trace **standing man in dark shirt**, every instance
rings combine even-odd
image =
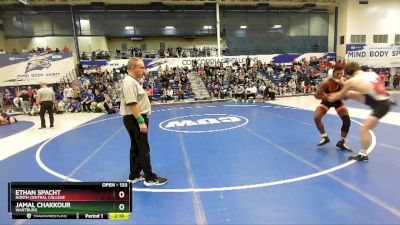
[[[130,172],[128,182],[134,183],[143,179],[140,171],[144,171],[144,185],[149,186],[162,185],[167,183],[167,179],[158,176],[152,172],[152,168],[150,160],[150,146],[148,140],[148,126],[149,122],[148,118],[151,113],[151,106],[147,95],[139,81],[144,76],[145,68],[143,60],[138,58],[131,58],[128,63],[128,75],[122,80],[122,91],[120,107],[120,112],[123,117],[123,120],[125,127],[129,134],[131,142],[130,153]]]
[[[42,129],[46,128],[45,117],[46,110],[49,114],[50,124],[50,128],[53,128],[54,126],[53,108],[55,101],[55,93],[52,88],[48,87],[46,83],[45,82],[41,82],[40,84],[41,88],[37,91],[36,104],[40,104],[40,111],[39,113],[41,121],[41,127],[38,129]]]

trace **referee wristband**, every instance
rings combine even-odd
[[[138,123],[138,124],[142,124],[145,123],[144,119],[142,115],[140,115],[140,116],[136,118],[136,119]]]

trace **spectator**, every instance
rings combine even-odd
[[[178,88],[176,91],[175,95],[176,95],[177,100],[184,100],[184,93],[181,88]]]
[[[153,89],[151,85],[149,85],[146,89],[146,93],[148,96],[150,103],[152,102],[152,99],[154,95]]]
[[[399,70],[397,71],[396,72],[393,79],[393,87],[396,91],[399,87],[400,79],[400,72]]]
[[[167,91],[165,87],[162,87],[160,91],[160,98],[161,102],[167,102]]]
[[[106,95],[105,97],[104,108],[108,114],[116,113],[115,108],[114,110],[114,106],[112,102],[112,97],[111,99],[110,95]]]
[[[269,85],[266,89],[268,92],[268,99],[271,100],[275,100],[275,92],[274,87],[273,85]]]
[[[82,103],[82,107],[84,112],[91,112],[91,107],[90,109],[91,104],[94,100],[95,99],[95,95],[93,94],[91,89],[88,89],[87,96],[85,97],[83,102]]]
[[[89,60],[89,59],[86,53],[84,52],[83,52],[81,57],[83,61],[84,60]]]
[[[100,89],[95,89],[95,97],[92,103],[91,102],[91,107],[93,112],[101,112],[105,111],[104,107],[104,103],[105,99],[103,93],[101,93]]]
[[[26,90],[22,90],[20,95],[21,101],[21,106],[24,113],[25,114],[29,114],[30,110],[30,101],[29,101],[30,99],[28,94]]]
[[[66,84],[66,86],[63,91],[63,96],[65,101],[66,100],[69,98],[69,99],[73,98],[73,89],[68,85],[70,84]]]
[[[167,100],[172,100],[173,98],[173,91],[171,87],[172,86],[169,86],[166,92],[166,100],[169,101]]]
[[[249,85],[247,89],[246,87],[246,99],[247,101],[249,97],[252,97],[255,101],[257,93],[257,89],[255,85],[253,84],[254,85]]]
[[[71,101],[69,105],[68,106],[67,111],[72,113],[79,112],[81,111],[80,107],[80,103],[74,98],[73,98],[69,101]]]
[[[64,52],[62,53],[66,53],[70,51],[68,47],[65,45],[62,51]],[[83,52],[83,54],[84,54],[84,53]]]
[[[13,112],[14,107],[13,100],[14,96],[10,91],[10,90],[6,88],[4,93],[3,96],[4,102],[8,112]]]
[[[244,97],[245,90],[243,85],[239,85],[237,88],[235,93],[236,99],[240,98],[241,101]]]
[[[46,53],[51,53],[52,51],[52,49],[48,46],[46,46],[46,50],[45,48]]]

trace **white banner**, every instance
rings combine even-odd
[[[365,66],[369,66],[377,68],[381,68],[400,67],[400,45],[396,44],[368,44],[370,45],[362,44],[348,44],[346,47],[346,57],[348,61],[353,61]]]
[[[282,54],[260,55],[248,55],[234,56],[210,57],[204,57],[176,58],[168,58],[148,59],[144,59],[145,66],[148,71],[156,71],[160,65],[163,69],[167,64],[169,68],[178,67],[187,67],[191,68],[195,61],[199,66],[203,66],[206,64],[213,66],[219,65],[222,63],[224,66],[231,65],[237,61],[240,65],[246,64],[246,58],[249,57],[251,61],[250,65],[259,60],[263,63],[265,62],[268,63],[272,62],[276,63],[289,64],[294,60],[298,61],[305,57],[307,61],[312,57],[320,58],[326,56],[328,53],[312,53],[298,54],[295,53],[291,54]],[[117,60],[112,60],[108,62],[106,66],[102,67],[102,71],[106,70],[110,71],[115,68],[119,68],[127,65],[129,59],[121,59]]]
[[[196,62],[198,66],[203,66],[207,64],[211,66],[218,66],[222,64],[225,66],[230,66],[236,62],[241,65],[246,64],[246,59],[247,57],[251,60],[250,65],[259,60],[263,62],[271,62],[276,55],[276,54],[272,55],[254,55],[248,56],[244,55],[240,56],[223,56],[219,58],[217,57],[200,57],[196,58],[192,57],[188,58],[168,58],[151,60],[150,62],[145,62],[147,70],[152,71],[156,71],[159,66],[165,67],[166,64],[169,68],[175,67],[187,67],[191,68]]]
[[[18,54],[10,55],[12,54],[0,55],[0,86],[36,85],[41,81],[48,83],[57,83],[75,68],[72,53],[51,53],[49,54]]]

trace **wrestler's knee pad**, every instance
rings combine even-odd
[[[344,132],[349,132],[350,124],[351,123],[349,115],[344,115],[340,117],[342,120],[342,126],[341,131]]]

